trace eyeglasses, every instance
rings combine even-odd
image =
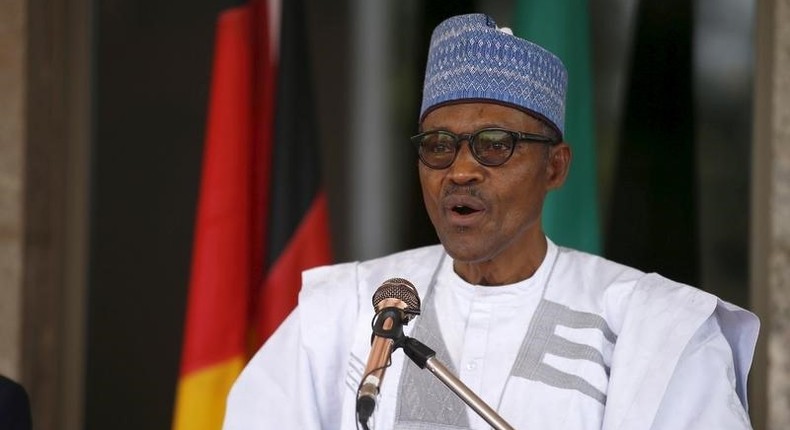
[[[468,140],[473,157],[482,165],[492,167],[500,166],[510,159],[517,143],[522,141],[552,144],[557,144],[556,140],[542,135],[523,132],[519,132],[498,128],[485,128],[472,133],[467,133],[458,135],[444,130],[424,132],[410,138],[416,146],[420,160],[428,167],[434,169],[444,169],[450,167],[456,158],[463,140]]]

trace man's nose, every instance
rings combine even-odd
[[[483,166],[475,158],[471,150],[470,142],[465,139],[459,146],[457,155],[453,163],[449,168],[448,176],[455,184],[467,184],[483,180]]]

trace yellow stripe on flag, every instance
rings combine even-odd
[[[225,411],[226,398],[233,383],[243,369],[244,361],[242,357],[236,357],[222,363],[182,376],[178,384],[176,406],[173,426],[173,430],[217,430],[221,429]]]

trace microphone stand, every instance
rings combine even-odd
[[[443,363],[435,357],[436,353],[433,350],[417,340],[404,335],[396,341],[393,349],[402,347],[406,355],[418,366],[422,369],[426,368],[481,417],[496,430],[515,430],[510,425],[451,372],[446,367]]]

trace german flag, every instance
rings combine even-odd
[[[295,306],[302,270],[331,262],[327,200],[321,189],[319,150],[314,124],[302,5],[299,1],[283,2],[282,15],[270,20],[270,4],[256,0],[223,12],[218,18],[201,183],[197,212],[181,364],[173,422],[174,430],[220,429],[224,418],[225,400],[231,386],[251,355],[268,337]]]

